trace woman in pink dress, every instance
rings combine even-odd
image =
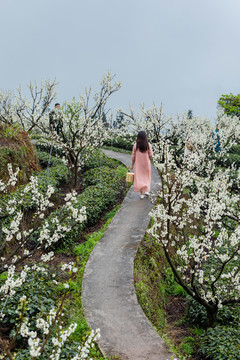
[[[143,199],[145,194],[147,196],[149,195],[151,180],[151,164],[150,159],[152,159],[153,155],[151,144],[148,142],[146,134],[144,131],[140,131],[137,137],[136,143],[134,144],[132,152],[132,163],[129,169],[133,169],[133,165],[135,164],[134,180],[134,192],[140,192],[140,198]]]

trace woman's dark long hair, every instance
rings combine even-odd
[[[142,152],[146,152],[148,150],[149,146],[146,133],[144,132],[146,131],[140,131],[138,134],[136,144],[136,150],[138,149]]]

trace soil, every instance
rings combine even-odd
[[[186,311],[186,302],[185,298],[178,296],[168,296],[167,301],[165,308],[166,319],[167,323],[167,332],[168,336],[174,344],[178,348],[183,341],[185,337],[194,337],[186,321],[182,321],[182,320]],[[196,353],[196,354],[187,359],[196,360],[206,360],[206,358]]]
[[[178,325],[174,325],[177,323],[182,319],[186,309],[186,303],[184,297],[170,296],[167,299],[167,303],[165,307],[166,320],[167,320],[168,327],[170,331],[168,331],[170,337],[174,340],[174,344],[178,347],[183,340],[184,336],[192,336],[192,334],[190,333],[186,323],[185,323]]]

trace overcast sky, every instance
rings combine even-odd
[[[121,90],[113,95],[108,105],[114,110],[121,107],[127,112],[130,103],[136,110],[143,101],[148,108],[154,102],[159,105],[163,102],[167,115],[181,113],[185,110],[192,109],[194,115],[215,117],[217,101],[221,94],[231,93],[240,94],[240,0],[53,0],[0,0],[0,28],[1,40],[0,71],[0,90],[15,90],[20,83],[23,87],[31,80],[43,81],[47,78],[58,80],[58,101],[62,102],[83,93],[85,86],[91,86],[96,90],[104,73],[110,70],[122,84]]]

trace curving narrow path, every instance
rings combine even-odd
[[[99,346],[104,356],[117,356],[121,359],[138,360],[170,360],[172,354],[168,352],[164,342],[150,324],[138,303],[134,288],[133,271],[134,258],[150,220],[149,213],[153,205],[149,199],[141,200],[131,187],[120,208],[103,236],[95,247],[87,263],[83,279],[82,298],[82,303],[88,323],[93,329],[100,328],[101,335]],[[105,153],[109,156],[119,160],[127,166],[131,163],[131,156],[106,150]],[[158,189],[159,177],[156,169],[152,167],[152,184],[151,189],[155,194]]]

